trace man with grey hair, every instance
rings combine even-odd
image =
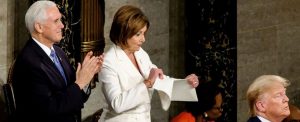
[[[280,122],[286,118],[290,113],[289,107],[288,103],[289,99],[286,95],[286,88],[289,84],[288,80],[279,76],[275,75],[262,75],[254,80],[252,84],[249,87],[247,93],[247,97],[249,104],[251,115],[251,116],[248,120],[248,122]]]
[[[83,90],[85,86],[89,84],[95,74],[100,71],[102,66],[103,56],[93,56],[93,52],[89,52],[84,59],[82,64],[78,63],[77,71],[76,72],[70,64],[66,55],[56,44],[59,43],[62,38],[62,29],[65,27],[61,21],[62,16],[54,2],[48,1],[37,1],[31,5],[26,13],[25,18],[26,26],[30,33],[31,37],[28,41],[23,49],[16,59],[12,76],[12,81],[16,103],[16,121],[41,122],[76,122],[81,121],[81,109],[88,96]]]

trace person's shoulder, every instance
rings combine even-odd
[[[249,122],[261,122],[259,118],[256,116],[252,117],[251,117],[246,121]]]
[[[114,45],[110,45],[108,49],[108,51],[107,49],[104,53],[104,61],[103,65],[106,66],[111,67],[115,66],[113,65],[116,64],[117,59],[117,55],[116,52],[117,50],[115,46]]]
[[[110,45],[108,49],[108,51],[107,49],[104,53],[104,62],[107,62],[108,60],[108,62],[112,60],[115,60],[116,58],[116,47],[115,49],[114,45]]]
[[[108,49],[104,52],[105,56],[109,55],[109,56],[113,54],[113,51],[114,53],[116,49],[115,49],[114,45],[112,45],[108,46]]]
[[[178,115],[174,117],[171,121],[172,122],[195,122],[195,118],[191,113],[184,111],[182,112]]]
[[[22,49],[17,55],[18,58],[23,58],[28,59],[26,58],[30,56],[27,56],[30,55],[31,57],[31,55],[35,54],[34,51],[34,41],[32,39],[28,39],[26,43]]]
[[[27,53],[27,51],[32,51],[32,47],[33,48],[35,43],[32,39],[28,39],[25,44],[21,51],[20,50],[20,54],[25,53]]]
[[[22,49],[17,55],[16,59],[15,60],[15,65],[20,65],[22,67],[28,66],[32,66],[36,64],[37,64],[37,57],[39,57],[36,51],[35,52],[36,48],[34,44],[34,41],[29,39],[26,43],[24,47]]]

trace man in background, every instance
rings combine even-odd
[[[41,122],[77,122],[81,121],[81,109],[88,96],[83,90],[85,86],[87,86],[97,72],[99,72],[102,66],[103,56],[93,56],[93,52],[89,52],[85,57],[81,65],[79,62],[76,73],[70,64],[67,57],[63,51],[55,44],[59,43],[62,38],[62,29],[65,27],[61,21],[62,16],[54,2],[48,1],[37,1],[30,6],[25,16],[26,27],[30,33],[31,37],[17,58],[13,70],[12,79],[16,103],[16,121]]]
[[[279,76],[273,75],[262,75],[253,81],[253,82],[249,87],[247,93],[247,97],[249,104],[251,115],[251,116],[248,120],[248,122],[280,122],[290,115],[290,112],[288,103],[289,99],[286,95],[286,88],[289,84],[288,80]]]

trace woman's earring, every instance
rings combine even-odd
[[[208,116],[208,115],[205,111],[204,113],[204,117],[207,118]]]

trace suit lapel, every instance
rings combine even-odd
[[[118,60],[118,67],[121,67],[119,68],[123,70],[118,72],[122,72],[123,76],[126,77],[127,77],[129,86],[133,86],[131,85],[134,84],[138,83],[142,80],[144,79],[144,78],[133,64],[123,50],[119,47],[115,45],[114,47],[116,55],[116,60]]]
[[[135,54],[134,54],[138,65],[141,73],[142,73],[142,76],[146,79],[148,78],[151,68],[149,66],[146,62],[145,60],[147,59],[145,57],[141,52],[142,49],[138,50],[140,51],[135,52]]]
[[[42,64],[41,67],[45,72],[54,84],[59,84],[63,86],[67,86],[66,85],[63,78],[56,67],[54,63],[50,60],[52,62],[50,62],[46,59],[45,58],[42,60]]]
[[[52,82],[57,85],[58,84],[63,85],[61,86],[66,86],[66,85],[63,78],[60,74],[58,70],[53,62],[50,58],[38,44],[31,39],[30,42],[31,40],[30,44],[35,51],[38,55],[40,58],[41,62],[40,66],[44,71]]]
[[[122,67],[122,69],[126,69],[126,72],[129,74],[140,74],[140,72],[138,70],[130,60],[128,56],[126,54],[120,47],[116,46],[116,54],[117,58],[120,62],[120,67]]]

